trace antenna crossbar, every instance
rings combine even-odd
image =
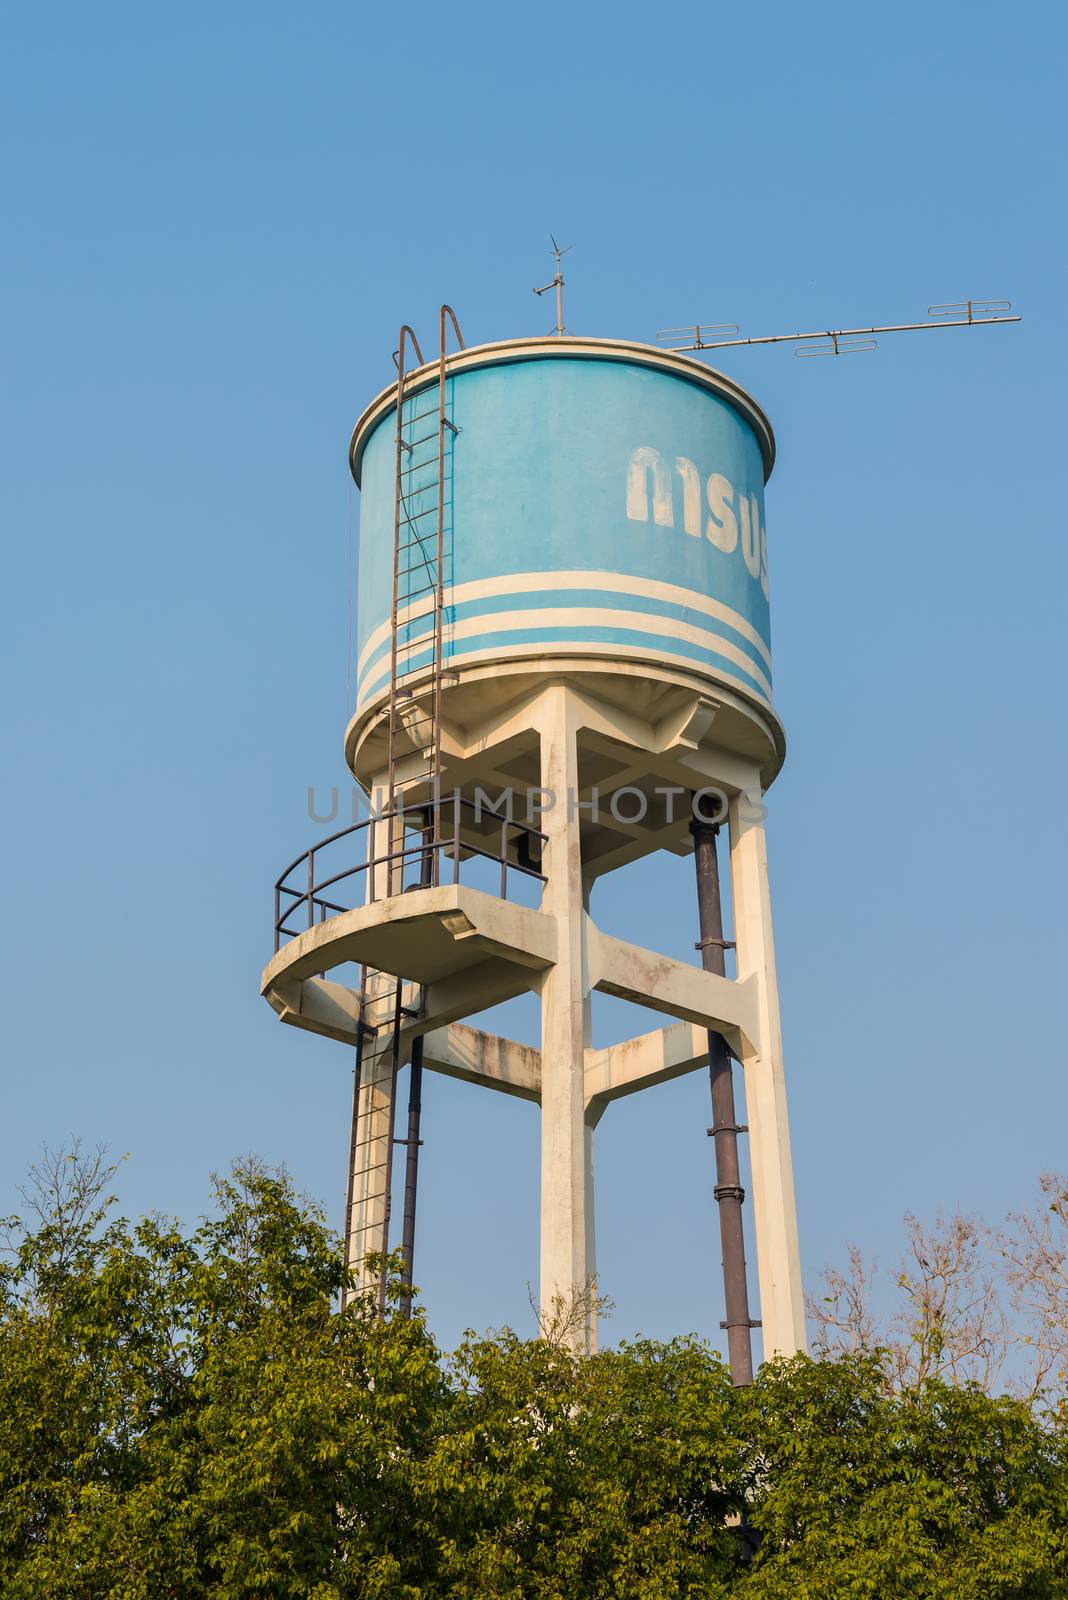
[[[713,325],[689,324],[685,328],[660,330],[657,340],[676,352],[696,351],[791,342],[809,344],[822,342],[822,348],[796,350],[798,356],[837,355],[877,348],[874,335],[900,332],[1020,322],[1023,317],[1012,314],[1010,301],[969,301],[928,307],[929,320],[905,324],[884,325],[788,333],[766,336],[708,339],[702,335],[722,331],[736,331],[733,325]],[[688,343],[674,342],[676,336],[684,332],[692,337]]]

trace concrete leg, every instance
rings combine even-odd
[[[397,979],[388,974],[368,969],[365,975],[365,1020],[380,1031],[364,1044],[354,1143],[352,1149],[351,1208],[347,1222],[347,1262],[356,1273],[360,1291],[378,1285],[378,1277],[362,1271],[366,1255],[388,1249],[389,1196],[394,1118],[393,1100],[395,1092],[392,1029]],[[376,899],[389,894],[390,866],[384,861],[367,873],[366,898],[371,899],[372,880]],[[375,843],[376,858],[388,854],[386,824],[380,824]],[[381,808],[385,800],[384,785],[376,785],[375,800]]]
[[[747,1055],[743,1062],[750,1149],[764,1358],[807,1350],[807,1342],[789,1132],[764,827],[759,817],[760,788],[755,780],[750,798],[741,793],[730,805],[730,855],[738,978],[743,979],[755,974],[758,979],[760,1052]]]
[[[357,1274],[361,1291],[377,1282],[377,1277],[363,1273],[363,1262],[368,1253],[383,1251],[387,1217],[390,1141],[392,1134],[393,1063],[391,1042],[387,1038],[383,1048],[365,1047],[362,1065],[356,1136],[353,1152],[352,1201],[348,1238],[348,1262]]]
[[[584,1110],[584,1062],[589,1030],[589,1007],[583,969],[583,897],[578,812],[568,801],[578,796],[577,717],[569,692],[563,686],[550,689],[538,703],[538,723],[541,741],[541,784],[552,796],[538,824],[547,836],[543,859],[547,880],[541,908],[557,921],[558,960],[541,981],[541,1306],[544,1319],[567,1317],[568,1338],[581,1350],[592,1350],[595,1339],[592,1311],[593,1286],[592,1128],[587,1128]]]

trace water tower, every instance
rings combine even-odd
[[[282,1019],[358,1049],[346,1222],[352,1264],[392,1243],[390,1196],[398,1148],[406,1161],[402,1239],[411,1271],[424,1069],[521,1097],[541,1108],[541,1304],[584,1307],[574,1338],[585,1349],[594,1341],[594,1129],[611,1100],[711,1064],[728,1335],[737,1374],[751,1326],[741,1245],[737,1135],[748,1132],[764,1354],[806,1347],[762,803],[784,757],[784,734],[773,707],[764,490],[775,452],[769,420],[742,387],[687,355],[623,341],[557,336],[462,347],[453,317],[443,308],[438,351],[426,361],[409,330],[402,331],[395,380],[362,413],[351,440],[351,471],[361,490],[355,711],[346,732],[346,759],[372,810],[369,819],[314,845],[278,879],[275,956],[264,973],[263,992]],[[598,878],[655,851],[697,855],[700,914],[679,904],[700,956],[686,964],[619,939],[589,916],[589,890]],[[664,1027],[609,1049],[591,1048],[590,1008],[594,990],[629,999],[664,1015]],[[541,997],[540,1049],[479,1031],[462,1019],[529,990]],[[726,834],[734,925],[727,939],[720,920],[717,833]],[[748,1129],[735,1122],[731,1060],[743,1068]],[[409,1065],[407,1119],[397,1104]]]

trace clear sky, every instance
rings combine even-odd
[[[768,823],[805,1276],[842,1257],[847,1239],[892,1261],[904,1211],[962,1207],[995,1216],[1030,1199],[1039,1172],[1068,1165],[1064,930],[1064,20],[1052,5],[595,5],[404,4],[39,4],[2,13],[4,698],[2,1210],[39,1145],[77,1134],[130,1154],[121,1179],[124,1206],[197,1215],[211,1171],[249,1149],[281,1161],[341,1219],[351,1057],[342,1047],[282,1027],[258,995],[276,872],[314,837],[305,792],[346,781],[348,433],[364,402],[387,381],[399,321],[427,330],[443,297],[457,307],[468,343],[548,330],[549,229],[567,239],[568,321],[575,332],[643,339],[690,318],[738,322],[747,333],[922,317],[931,302],[1008,295],[1027,319],[1017,327],[888,339],[875,354],[798,362],[788,348],[727,352],[720,365],[752,389],[774,419],[780,455],[767,500],[777,698],[791,744]],[[600,1267],[619,1333],[719,1332],[719,1273],[706,1080],[700,1075],[610,1108],[598,1132]],[[418,1278],[446,1340],[467,1324],[528,1323],[527,1284],[537,1278],[536,1110],[433,1078],[426,1087]],[[593,911],[613,931],[693,959],[691,867],[673,859],[632,869],[598,891]],[[596,1014],[597,1043],[625,1035],[633,1019],[607,1000]]]

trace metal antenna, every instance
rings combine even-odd
[[[555,287],[556,293],[556,319],[555,336],[562,336],[565,331],[563,316],[563,295],[564,279],[561,269],[561,257],[575,246],[560,247],[554,235],[550,235],[556,264],[556,271],[553,279],[547,284],[532,291],[539,297]]]
[[[743,338],[706,338],[708,334],[739,333],[736,325],[693,324],[657,332],[657,342],[675,351],[695,351],[784,342],[796,342],[806,347],[795,350],[794,354],[801,357],[832,356],[871,350],[878,346],[874,335],[905,331],[1021,322],[1022,316],[1009,314],[1012,304],[1007,300],[967,300],[962,302],[934,305],[928,308],[928,320],[914,323]]]

